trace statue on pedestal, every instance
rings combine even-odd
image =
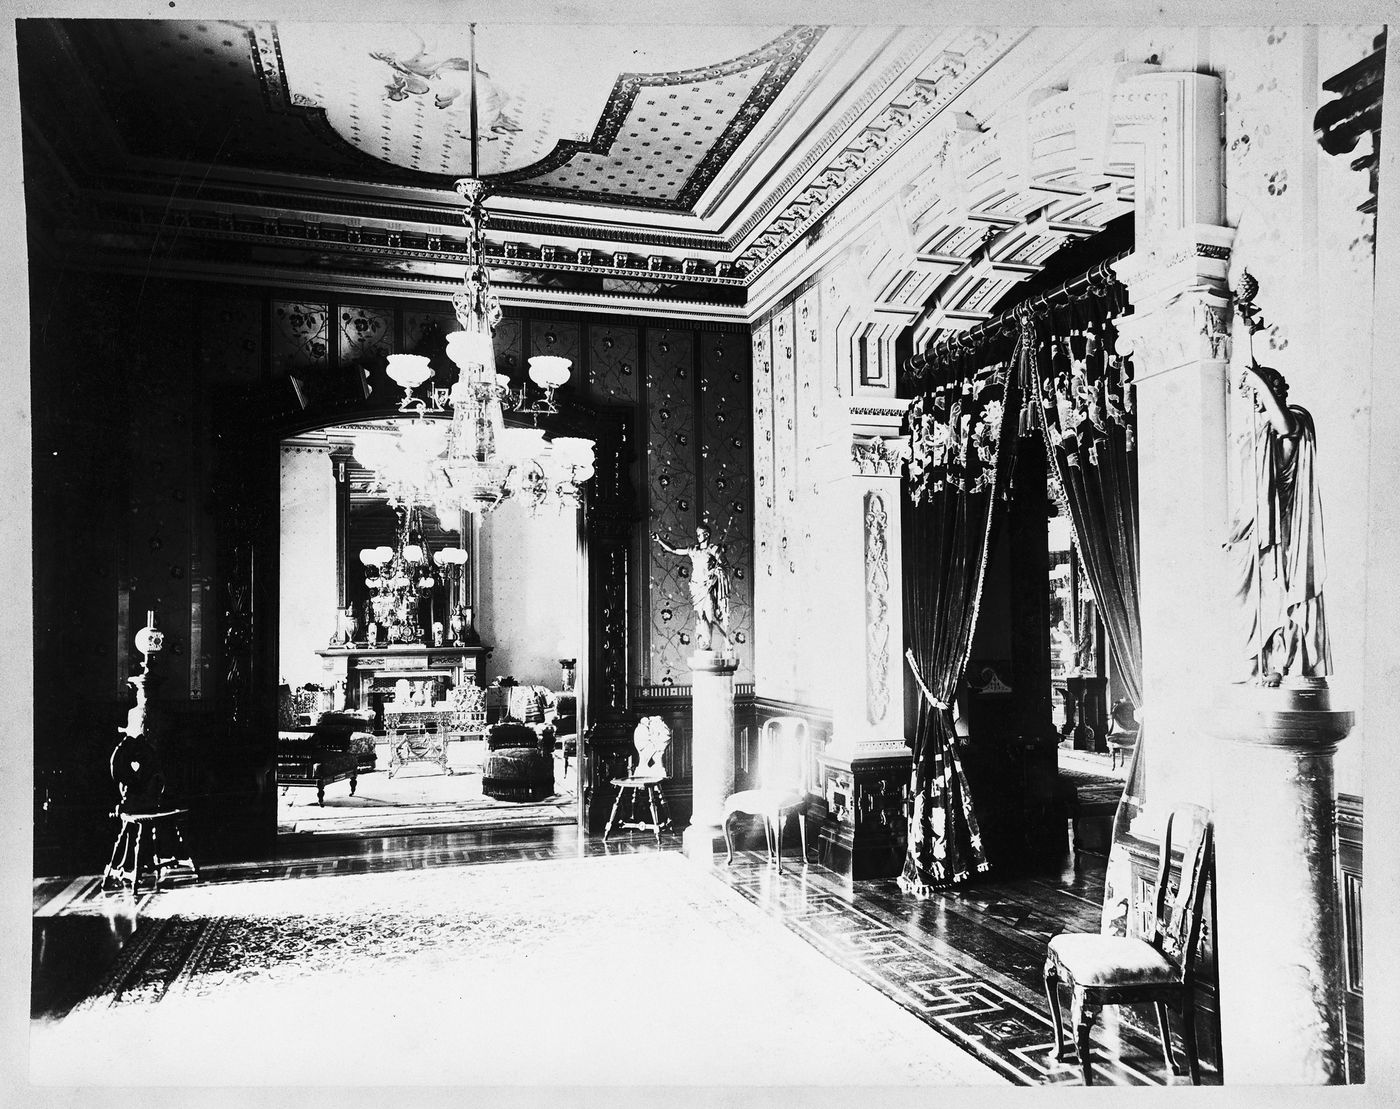
[[[689,588],[691,603],[697,617],[698,630],[703,636],[703,644],[697,645],[698,650],[712,651],[714,630],[718,628],[727,643],[732,642],[728,626],[730,584],[721,549],[711,540],[710,528],[702,524],[696,528],[696,545],[689,547],[677,548],[669,545],[654,532],[652,538],[659,546],[670,553],[688,557],[691,561]]]
[[[329,647],[338,647],[353,646],[355,641],[356,621],[353,606],[342,610],[337,608],[336,619],[336,625],[329,642]]]
[[[1241,606],[1249,679],[1258,684],[1276,686],[1285,678],[1320,680],[1332,671],[1323,600],[1325,565],[1321,501],[1315,472],[1316,432],[1308,410],[1288,403],[1288,386],[1281,373],[1254,360],[1251,349],[1250,362],[1241,376],[1240,391],[1252,396],[1253,412],[1241,440],[1243,486],[1227,546],[1233,558],[1235,590]],[[1258,283],[1246,272],[1237,297],[1238,310],[1253,333],[1264,325],[1253,302]]]

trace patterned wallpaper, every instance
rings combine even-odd
[[[586,373],[587,389],[595,398],[613,403],[636,403],[641,379],[638,330],[634,327],[601,325],[589,326],[589,356]]]
[[[530,325],[530,344],[523,370],[528,371],[528,358],[538,355],[553,355],[568,358],[575,368],[580,365],[580,350],[582,339],[582,325],[575,320],[532,319]]]
[[[700,351],[700,404],[701,518],[712,527],[713,538],[723,546],[725,560],[730,569],[730,629],[740,666],[735,680],[742,683],[753,681],[752,561],[753,523],[752,490],[751,376],[747,355],[748,338],[740,333],[705,333],[698,336]]]
[[[202,561],[196,515],[204,508],[198,482],[201,428],[200,380],[184,368],[199,361],[196,351],[201,338],[190,329],[169,326],[169,320],[198,318],[198,299],[193,293],[172,286],[165,288],[159,314],[134,310],[126,382],[129,410],[134,416],[126,425],[127,443],[128,505],[133,523],[120,554],[116,687],[123,698],[127,697],[126,679],[140,664],[131,639],[144,624],[147,610],[155,610],[166,639],[160,669],[163,695],[174,700],[201,695],[206,678],[202,624],[210,587]]]
[[[328,304],[285,301],[275,301],[272,307],[272,367],[274,375],[298,375],[306,371],[324,370],[329,364],[331,346]]]
[[[754,326],[751,336],[753,385],[754,562],[753,611],[754,671],[767,681],[769,669],[781,648],[775,641],[774,600],[774,552],[775,548],[774,449],[772,359],[772,328],[769,320],[763,319]]]
[[[794,377],[793,404],[795,462],[791,488],[793,541],[796,546],[798,571],[793,576],[797,623],[803,643],[812,643],[830,639],[828,608],[821,588],[811,588],[809,583],[825,581],[829,551],[830,521],[823,518],[817,453],[822,441],[823,423],[820,407],[822,378],[819,291],[815,286],[794,302]],[[820,673],[812,667],[810,660],[794,665],[795,700],[813,702],[823,684]]]
[[[675,547],[692,545],[698,516],[694,360],[693,333],[649,328],[646,333],[646,473],[650,528]],[[652,684],[689,684],[690,672],[686,659],[693,650],[694,621],[688,594],[689,561],[649,543],[647,633],[649,637],[648,672]]]
[[[203,338],[200,351],[200,368],[204,377],[211,382],[246,383],[258,380],[262,376],[264,361],[262,342],[264,307],[261,299],[254,297],[201,300],[199,307],[199,333]]]
[[[798,568],[802,545],[801,532],[802,523],[797,506],[798,463],[796,429],[797,381],[793,307],[789,305],[775,314],[772,329],[774,522],[772,574],[770,580],[774,589],[774,616],[780,629],[800,628],[801,583]],[[795,636],[785,631],[782,652],[774,657],[771,676],[780,683],[786,697],[797,700],[801,657]]]

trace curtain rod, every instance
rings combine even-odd
[[[912,372],[921,373],[942,354],[962,350],[970,350],[1013,330],[1015,317],[1021,313],[1040,315],[1058,304],[1083,298],[1084,293],[1096,293],[1119,282],[1111,268],[1113,264],[1129,256],[1133,251],[1123,251],[1095,265],[1085,272],[1046,292],[1030,297],[993,317],[968,329],[956,332],[931,344],[923,353],[911,356],[907,365]]]

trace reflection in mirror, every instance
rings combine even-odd
[[[283,441],[281,453],[281,507],[280,638],[281,678],[294,688],[324,683],[324,660],[317,652],[330,647],[469,646],[474,640],[473,535],[469,518],[461,510],[445,511],[415,499],[411,459],[427,457],[418,440],[441,434],[445,421],[392,419],[337,426],[301,434]]]

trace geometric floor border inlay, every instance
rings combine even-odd
[[[825,881],[822,872],[786,867],[782,876],[752,852],[743,866],[716,867],[716,876],[844,969],[849,971],[1014,1083],[1033,1086],[1082,1084],[1077,1062],[1061,1063],[1053,1059],[1053,1029],[1043,994],[1009,978],[964,950],[941,948],[936,930],[915,929],[870,905],[879,898]],[[1170,1083],[1158,1044],[1113,1020],[1111,1009],[1095,1026],[1093,1056],[1095,1085],[1162,1085]],[[878,887],[883,883],[860,883],[859,887]],[[1032,972],[1039,982],[1038,961]]]

